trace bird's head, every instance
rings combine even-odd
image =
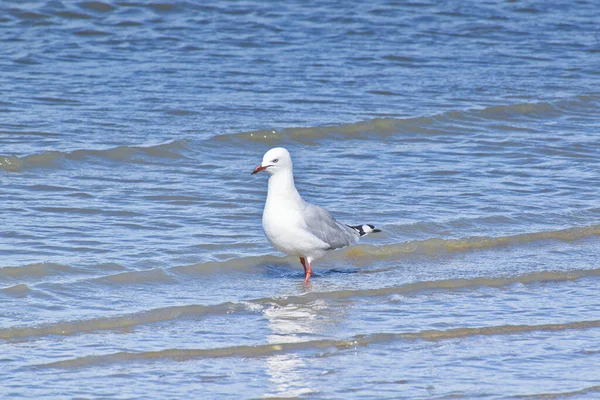
[[[291,157],[289,153],[284,147],[279,147],[268,150],[263,157],[262,163],[253,170],[252,175],[262,171],[266,171],[273,175],[280,171],[292,169],[292,162]]]

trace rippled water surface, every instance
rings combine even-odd
[[[0,182],[2,190],[0,216],[0,389],[4,398],[366,398],[597,398],[600,394],[600,33],[600,7],[593,1],[314,2],[229,2],[15,1],[0,2]],[[300,263],[271,249],[262,233],[261,218],[268,177],[250,174],[268,148],[285,145],[293,155],[297,187],[307,200],[322,205],[345,223],[373,223],[383,231],[316,262],[313,283],[305,286]]]

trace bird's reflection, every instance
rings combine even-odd
[[[329,336],[327,332],[340,322],[340,311],[337,307],[333,307],[324,300],[315,300],[305,303],[300,302],[283,306],[274,306],[265,310],[264,315],[268,322],[268,327],[271,332],[267,337],[268,343],[273,344],[296,342],[302,342]],[[274,354],[266,359],[266,372],[269,377],[270,384],[267,396],[294,397],[310,394],[314,392],[309,379],[311,372],[306,364],[306,359],[304,355],[296,353]],[[312,291],[310,283],[298,285],[299,291],[304,293]]]
[[[303,281],[298,283],[298,288],[301,293],[308,293],[312,291],[312,282],[310,281],[307,282]]]

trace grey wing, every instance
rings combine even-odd
[[[338,222],[331,214],[321,207],[307,203],[304,213],[305,220],[308,231],[329,245],[331,250],[347,246],[356,242],[360,237],[358,232],[344,224]]]

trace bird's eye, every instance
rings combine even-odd
[[[276,163],[280,160],[276,159],[275,159],[271,162]]]

